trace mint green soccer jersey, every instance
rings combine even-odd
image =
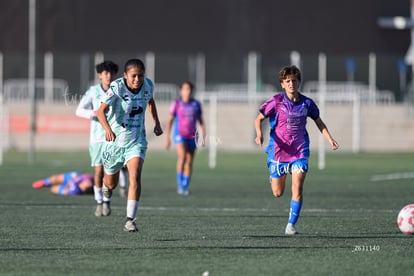
[[[154,85],[150,79],[145,78],[142,87],[138,93],[131,93],[125,84],[124,78],[119,78],[111,83],[110,88],[101,100],[104,103],[108,104],[109,108],[106,114],[108,122],[116,137],[114,144],[119,147],[129,147],[134,144],[138,143],[145,148],[147,144],[145,126],[145,113],[148,102],[153,98]]]
[[[80,102],[76,111],[76,114],[80,117],[91,119],[90,128],[90,143],[96,143],[105,141],[105,132],[103,128],[96,117],[94,116],[94,112],[98,110],[101,103],[101,99],[105,92],[100,84],[90,87],[85,93]]]

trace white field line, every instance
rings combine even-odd
[[[371,181],[385,181],[392,180],[409,179],[414,178],[414,172],[404,172],[402,173],[396,173],[380,175],[375,175],[371,176]]]
[[[289,209],[281,209],[259,208],[205,208],[183,207],[149,206],[140,206],[139,210],[155,211],[164,212],[183,212],[196,211],[208,213],[235,213],[239,212],[246,213],[264,213],[285,212],[289,212]],[[304,208],[301,212],[308,213],[374,213],[394,213],[399,210],[383,209],[330,209],[308,208]],[[67,208],[72,209],[78,209],[93,208],[95,205],[75,205],[53,206],[53,207],[46,205],[32,205],[28,204],[24,207],[27,209],[45,209],[54,208],[63,209]],[[112,209],[125,209],[125,207],[117,206],[111,206]]]
[[[265,208],[205,208],[177,207],[179,208],[171,207],[139,207],[144,210],[159,211],[181,211],[185,212],[189,210],[196,210],[202,212],[269,212],[269,213],[277,211],[289,212],[289,209],[283,209],[281,210]],[[367,212],[371,213],[378,212],[383,212],[387,213],[391,212],[395,212],[397,210],[383,209],[329,209],[309,208],[311,209],[304,208],[301,212],[314,213],[342,213]]]
[[[144,206],[139,208],[143,210],[158,211],[181,211],[185,212],[189,210],[196,210],[202,212],[272,212],[279,211],[288,212],[290,209],[279,210],[275,209],[263,208],[202,208],[180,207],[148,207]],[[316,213],[345,213],[352,212],[350,213],[357,212],[395,212],[395,210],[391,210],[383,209],[380,210],[376,209],[329,209],[309,208],[311,209],[304,208],[301,212]]]

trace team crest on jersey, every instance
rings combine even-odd
[[[148,90],[144,90],[144,97],[147,102],[150,100],[150,92]]]
[[[302,110],[302,114],[305,116],[307,116],[308,112],[308,109],[305,105]]]

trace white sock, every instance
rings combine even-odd
[[[136,218],[137,210],[138,212],[139,201],[133,200],[127,200],[127,218],[130,218],[134,220]]]
[[[94,190],[94,197],[98,204],[101,204],[103,200],[103,197],[102,188],[99,188],[95,186],[93,186]]]
[[[122,188],[126,188],[127,184],[128,176],[129,178],[128,173],[128,171],[123,169],[121,169],[119,176],[119,182],[118,182],[120,187]]]

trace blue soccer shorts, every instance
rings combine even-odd
[[[174,135],[174,143],[175,145],[180,144],[184,144],[187,149],[191,150],[195,150],[197,146],[196,145],[196,139],[194,138],[188,139],[181,136],[177,134],[178,135]]]
[[[269,172],[271,178],[279,178],[289,173],[290,174],[293,172],[307,172],[308,170],[308,159],[304,158],[303,159],[299,159],[289,162],[284,162],[276,161],[271,158],[268,158],[267,161]]]

